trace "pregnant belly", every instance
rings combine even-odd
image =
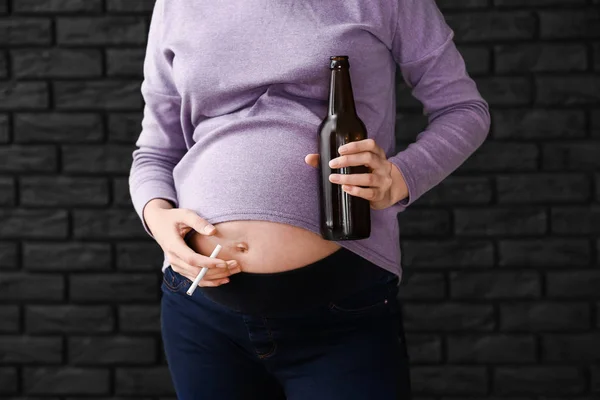
[[[201,235],[195,232],[187,239],[189,246],[196,252],[209,257],[217,244],[223,246],[217,258],[224,260],[236,260],[240,264],[242,271],[254,273],[264,273],[281,272],[299,268],[314,262],[331,254],[341,247],[335,242],[326,240],[315,233],[299,227],[287,224],[268,221],[248,220],[236,220],[213,224],[218,231],[212,236]]]

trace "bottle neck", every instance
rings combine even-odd
[[[350,76],[348,68],[335,68],[331,70],[330,90],[329,103],[329,108],[328,115],[335,115],[342,112],[354,115],[357,113],[356,112],[351,83]]]

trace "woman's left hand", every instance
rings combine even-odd
[[[349,194],[369,200],[371,208],[378,210],[387,208],[408,196],[408,189],[402,174],[394,164],[388,161],[384,151],[372,138],[345,144],[338,149],[340,156],[330,161],[329,166],[334,169],[345,167],[366,165],[370,172],[363,174],[330,174],[329,178],[330,182],[342,185],[342,189]],[[315,168],[319,168],[319,154],[310,154],[305,157],[305,162]]]

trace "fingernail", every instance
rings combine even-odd
[[[329,163],[330,168],[331,167],[335,167],[339,164],[337,160],[335,158],[333,161],[332,159]]]
[[[238,265],[237,262],[238,261],[232,260],[231,261],[227,261],[227,264],[230,268],[235,267]]]
[[[221,284],[225,284],[229,282],[229,279],[225,279],[220,282]]]
[[[211,225],[207,225],[204,229],[204,233],[210,234],[211,233],[216,229],[215,227]]]
[[[233,274],[235,274],[241,272],[241,268],[237,267],[237,268],[232,269],[229,271]]]
[[[221,268],[226,268],[227,266],[227,264],[225,263],[218,263],[216,266],[216,267]]]
[[[336,175],[332,175],[334,174],[330,175],[329,180],[334,183],[339,181],[339,177]]]

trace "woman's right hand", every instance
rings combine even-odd
[[[169,262],[173,270],[193,281],[204,266],[210,268],[199,283],[199,286],[208,287],[215,287],[229,282],[228,276],[242,271],[236,260],[227,261],[217,258],[211,258],[195,252],[185,243],[184,238],[193,228],[198,234],[210,236],[216,234],[216,228],[191,210],[175,208],[169,201],[162,199],[153,199],[144,207],[143,216],[145,221],[155,240],[166,254]]]

